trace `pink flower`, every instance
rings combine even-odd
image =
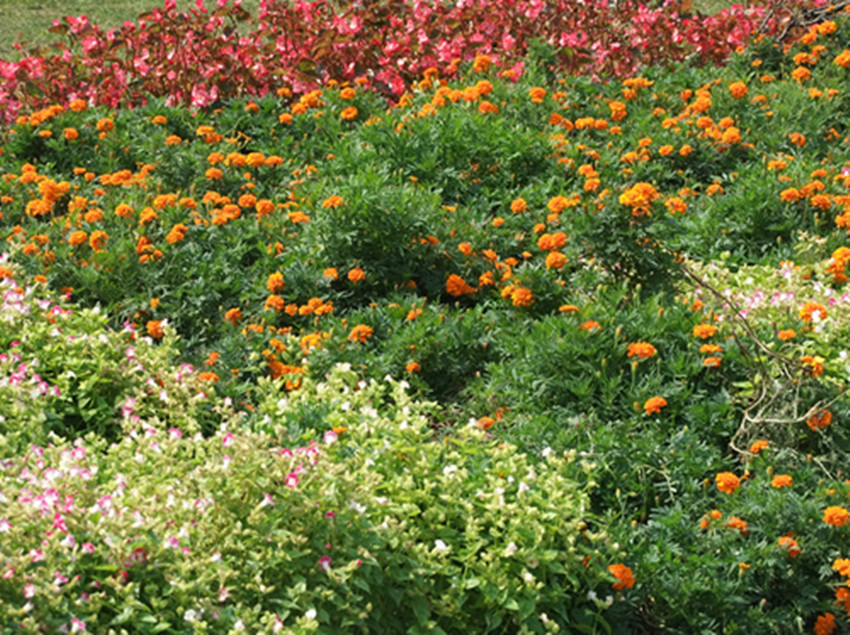
[[[299,479],[298,475],[294,473],[291,473],[286,476],[285,482],[286,486],[293,489],[299,484]]]
[[[324,570],[330,570],[332,560],[330,556],[324,556],[319,559],[319,567]]]
[[[94,554],[95,551],[95,547],[91,542],[87,542],[82,545],[82,552],[89,555]]]
[[[232,433],[229,432],[224,435],[223,440],[222,442],[224,447],[229,447],[233,444],[233,440],[234,438]]]
[[[30,599],[34,597],[36,590],[35,584],[28,584],[24,586],[24,596],[26,599]]]

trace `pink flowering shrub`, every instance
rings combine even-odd
[[[198,433],[209,416],[202,405],[208,400],[193,368],[187,364],[171,366],[176,353],[170,327],[164,345],[157,345],[148,337],[131,338],[134,328],[128,324],[122,333],[106,329],[107,317],[98,310],[75,308],[46,294],[43,285],[19,286],[12,277],[0,278],[0,398],[4,405],[0,414],[0,449],[5,457],[35,445],[96,433],[105,440],[115,440],[123,435],[177,427],[187,434]],[[166,406],[183,402],[187,407],[170,409]],[[147,423],[141,427],[142,416]]]
[[[0,622],[20,628],[99,632],[141,623],[154,632],[233,632],[341,632],[348,628],[401,631],[412,626],[450,630],[502,625],[510,630],[533,623],[544,633],[559,623],[604,624],[605,603],[591,599],[609,586],[608,558],[622,559],[615,546],[601,549],[603,536],[588,530],[588,485],[578,485],[576,475],[589,482],[593,468],[576,463],[574,453],[547,452],[539,461],[518,452],[515,447],[486,440],[476,426],[458,432],[449,443],[430,443],[425,404],[409,399],[401,382],[359,382],[353,371],[337,366],[322,384],[307,382],[298,394],[280,400],[272,383],[262,383],[259,413],[273,423],[269,433],[248,430],[238,413],[221,409],[221,431],[208,438],[159,429],[155,421],[141,421],[145,433],[130,435],[108,448],[94,439],[35,446],[2,461],[4,505],[0,517],[4,553],[0,557]],[[289,431],[310,410],[321,412],[315,429],[302,431],[301,442]]]

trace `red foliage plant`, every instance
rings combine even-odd
[[[328,80],[349,81],[357,79],[395,99],[428,68],[435,68],[444,76],[451,76],[461,63],[483,53],[492,56],[503,69],[512,66],[518,74],[532,41],[545,42],[553,48],[557,73],[626,76],[645,64],[690,60],[700,63],[718,63],[757,31],[775,33],[798,0],[768,0],[770,6],[743,8],[740,4],[709,17],[682,17],[671,0],[655,10],[632,0],[619,1],[615,9],[606,0],[383,0],[334,4],[327,0],[262,0],[256,16],[227,0],[219,0],[216,10],[206,9],[201,1],[186,13],[177,10],[175,0],[166,0],[165,4],[114,30],[104,31],[81,16],[56,20],[50,31],[65,38],[53,47],[23,50],[18,61],[0,61],[0,118],[11,122],[22,108],[32,111],[46,104],[64,104],[79,98],[93,105],[140,105],[150,96],[167,96],[171,102],[203,107],[222,99],[246,95],[259,96],[284,88],[297,96]]]

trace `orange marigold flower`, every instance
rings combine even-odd
[[[146,328],[147,332],[152,338],[159,339],[163,337],[164,333],[162,322],[158,320],[147,321]]]
[[[693,329],[693,336],[699,338],[706,339],[715,335],[717,331],[716,327],[712,325],[702,324],[696,325]]]
[[[235,327],[242,318],[242,311],[238,308],[232,308],[225,312],[224,320],[230,322]]]
[[[828,317],[828,313],[825,307],[821,304],[814,302],[806,302],[801,308],[799,312],[800,317],[803,321],[808,323],[813,322],[819,322],[826,319]]]
[[[850,578],[850,559],[844,558],[838,558],[833,562],[832,568],[844,577]]]
[[[794,79],[798,82],[801,83],[805,81],[811,77],[811,72],[806,67],[801,66],[796,68],[791,74]]]
[[[285,288],[285,284],[282,272],[276,272],[268,276],[267,287],[270,293],[276,293],[281,290]]]
[[[471,245],[467,242],[462,242],[458,245],[458,249],[463,255],[468,256],[472,253],[472,249]]]
[[[545,262],[547,269],[551,269],[553,268],[560,269],[568,262],[568,258],[560,252],[556,251],[551,251],[547,256]]]
[[[778,331],[778,338],[783,341],[787,341],[796,337],[796,332],[792,329],[786,329]]]
[[[783,536],[778,539],[777,543],[779,547],[787,550],[789,557],[793,558],[798,556],[801,552],[801,550],[796,540],[795,540],[790,536]]]
[[[111,131],[114,127],[114,123],[111,119],[107,118],[102,118],[97,122],[96,127],[99,132],[106,132]]]
[[[703,367],[719,367],[722,362],[722,358],[718,357],[706,357],[703,361]]]
[[[367,341],[372,336],[374,332],[370,326],[363,324],[358,324],[353,328],[348,337],[348,341],[363,343]]]
[[[828,524],[833,526],[840,527],[850,523],[850,511],[841,506],[829,506],[824,512],[823,521]]]
[[[579,325],[579,330],[583,330],[591,332],[595,329],[601,330],[601,325],[597,322],[592,320],[588,320]]]
[[[850,50],[846,49],[833,59],[833,63],[843,68],[847,68],[850,64]]]
[[[95,230],[91,235],[89,239],[89,244],[92,250],[96,252],[101,252],[104,248],[105,244],[109,237],[105,231],[99,230]]]
[[[166,240],[169,244],[173,244],[182,241],[185,237],[186,232],[188,231],[188,227],[185,224],[179,223],[173,226],[167,235]]]
[[[708,514],[702,517],[699,524],[700,529],[706,530],[710,528],[712,520],[719,520],[722,518],[722,514],[719,510],[715,509]]]
[[[830,635],[835,632],[836,628],[835,616],[832,613],[828,612],[818,617],[813,628],[816,635]]]
[[[338,280],[338,271],[335,267],[330,267],[323,270],[323,277],[332,280]]]
[[[420,371],[421,369],[420,365],[416,362],[414,361],[410,361],[406,366],[406,371],[409,373],[415,373]]]
[[[629,188],[620,196],[619,200],[620,204],[635,208],[646,208],[654,201],[658,199],[660,195],[656,190],[653,185],[645,182],[640,182]]]
[[[486,55],[482,54],[475,57],[473,64],[473,71],[476,73],[480,73],[487,72],[491,65],[492,61],[490,57]],[[434,72],[433,75],[437,75]]]
[[[806,366],[813,377],[818,377],[822,375],[824,371],[823,362],[825,361],[823,357],[817,356],[806,355],[801,358],[801,362]]]
[[[335,208],[339,207],[343,204],[344,200],[340,196],[336,195],[332,195],[323,201],[322,207],[327,208]]]
[[[273,310],[278,313],[282,312],[285,308],[285,300],[280,296],[275,294],[271,294],[266,300],[264,306],[264,310]]]
[[[749,449],[751,453],[756,454],[769,447],[768,441],[764,440],[756,440],[750,447]]]
[[[630,567],[627,566],[622,563],[618,563],[616,564],[609,565],[608,569],[618,581],[618,582],[612,584],[614,589],[620,591],[624,589],[632,589],[636,581],[636,580]]]
[[[740,479],[734,474],[730,472],[721,472],[716,475],[715,480],[719,491],[729,494],[735,493],[740,484]]]
[[[531,305],[534,301],[534,297],[532,292],[530,289],[523,287],[515,287],[511,295],[512,304],[516,307],[526,307]]]
[[[785,487],[793,487],[793,476],[786,474],[780,474],[773,477],[771,482],[771,486],[778,489]]]
[[[806,144],[806,137],[800,133],[796,132],[792,132],[789,136],[791,143],[797,146],[803,148]]]
[[[86,231],[75,231],[70,235],[68,239],[68,243],[73,247],[75,247],[86,242],[88,238]]]
[[[574,313],[580,310],[578,306],[568,304],[564,304],[559,307],[559,312],[566,313]]]
[[[806,420],[808,427],[813,430],[823,429],[829,426],[832,420],[832,413],[827,410],[820,410],[819,412]]]
[[[532,87],[528,93],[530,98],[532,102],[538,104],[542,103],[548,91],[540,87]]]
[[[484,114],[490,113],[495,114],[499,113],[499,109],[496,105],[491,102],[486,100],[482,100],[479,104],[478,109],[479,113]]]
[[[835,596],[835,604],[841,606],[850,614],[850,588],[844,587],[840,587],[836,589]]]
[[[345,120],[350,121],[356,118],[358,114],[357,108],[351,106],[341,110],[340,117]]]
[[[559,195],[558,196],[552,197],[548,203],[547,208],[551,213],[555,214],[559,213],[565,209],[570,205],[570,201],[565,196]]]
[[[736,530],[744,536],[748,535],[748,524],[739,517],[733,516],[727,521],[726,526]]]
[[[495,422],[493,418],[488,416],[484,416],[477,420],[477,427],[482,430],[487,430],[493,426]]]
[[[366,276],[365,272],[360,267],[356,267],[349,270],[347,276],[348,280],[353,283],[358,283],[364,280]]]
[[[446,291],[454,297],[458,297],[476,292],[475,288],[470,286],[462,277],[456,274],[451,274],[446,283]]]
[[[219,376],[215,372],[208,371],[204,372],[200,372],[198,376],[199,380],[206,382],[210,382],[215,383],[219,381]]]
[[[789,202],[795,202],[801,199],[803,195],[798,189],[794,188],[787,188],[780,193],[780,197],[782,201]]]
[[[624,103],[619,101],[612,101],[608,103],[611,114],[611,119],[616,122],[619,122],[627,116],[627,111],[626,107]]]
[[[657,352],[656,348],[652,345],[646,342],[641,341],[630,344],[629,343],[627,357],[639,357],[641,360],[655,356]]]
[[[644,404],[644,409],[647,415],[650,416],[656,413],[660,413],[662,408],[668,406],[666,399],[662,397],[658,396],[654,396],[647,400]]]
[[[740,99],[746,96],[748,91],[748,87],[745,83],[740,81],[736,81],[729,85],[729,89],[732,96],[736,99]]]
[[[129,205],[125,203],[122,203],[115,207],[114,213],[118,216],[124,218],[131,218],[134,212],[133,208]]]
[[[527,210],[528,206],[526,201],[522,198],[517,198],[512,201],[510,207],[511,211],[516,214],[521,213]]]

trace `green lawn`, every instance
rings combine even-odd
[[[91,22],[108,28],[119,27],[124,21],[133,20],[140,14],[156,6],[163,6],[163,2],[154,0],[109,0],[105,2],[99,2],[95,0],[0,0],[0,14],[3,18],[0,22],[0,58],[10,59],[16,57],[12,44],[17,41],[43,45],[49,44],[55,37],[47,31],[51,26],[54,19],[70,15],[78,16],[86,14]],[[243,0],[242,6],[253,13],[259,7],[259,0]],[[194,6],[194,0],[178,0],[178,7],[184,9]],[[207,0],[205,4],[210,7],[215,6],[215,2]]]

